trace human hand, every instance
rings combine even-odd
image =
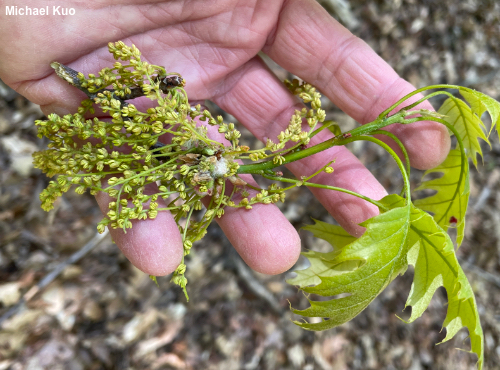
[[[273,138],[288,125],[290,117],[300,104],[275,77],[256,54],[262,50],[284,68],[314,85],[344,111],[361,123],[370,122],[380,112],[414,88],[402,79],[363,42],[351,34],[333,19],[313,0],[294,0],[286,2],[252,1],[241,5],[235,1],[222,2],[180,1],[151,4],[130,4],[118,1],[112,5],[102,6],[98,1],[80,2],[61,2],[61,6],[75,9],[75,16],[3,16],[0,25],[0,52],[3,57],[0,63],[0,78],[30,100],[40,105],[45,113],[55,112],[61,114],[74,112],[82,99],[82,94],[56,77],[48,63],[55,60],[86,74],[95,72],[112,63],[106,47],[109,41],[123,40],[127,44],[134,44],[142,51],[144,60],[182,74],[187,83],[186,90],[192,100],[211,100],[233,115],[259,139]],[[270,274],[283,272],[294,264],[300,251],[300,243],[297,232],[274,205],[255,205],[252,210],[226,208],[226,214],[218,221],[233,245],[248,264],[257,271]],[[161,211],[156,219],[137,222],[126,235],[120,230],[110,230],[116,243],[134,265],[152,275],[164,275],[174,271],[182,257],[182,243],[176,224],[168,213]],[[346,188],[378,200],[385,195],[385,190],[351,153],[344,148],[335,147],[288,166],[297,176],[308,175],[335,157],[335,174],[315,176],[315,181]],[[396,126],[391,129],[406,145],[413,167],[432,168],[445,158],[449,148],[449,135],[443,126],[431,123],[417,123],[408,127]],[[344,228],[358,236],[364,230],[356,224],[378,213],[374,207],[361,200],[342,193],[313,189],[315,195]],[[102,210],[106,212],[108,200],[101,194],[97,199]],[[28,1],[26,6],[36,8],[36,1]],[[315,140],[326,140],[325,136],[316,135]],[[426,102],[421,108],[432,109]]]

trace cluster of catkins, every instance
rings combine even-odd
[[[34,165],[50,176],[57,176],[41,194],[42,208],[48,211],[53,208],[55,200],[72,187],[80,194],[88,190],[93,194],[104,191],[113,199],[105,216],[97,228],[102,233],[106,227],[127,229],[132,227],[132,220],[154,219],[160,211],[170,211],[179,226],[184,245],[184,255],[188,254],[194,242],[202,238],[212,220],[223,215],[225,206],[250,208],[255,203],[273,203],[284,200],[285,194],[276,184],[267,189],[254,188],[240,178],[238,159],[267,160],[279,165],[284,162],[286,153],[306,145],[314,128],[326,118],[321,106],[319,93],[311,86],[294,81],[288,84],[290,89],[313,107],[295,112],[287,129],[279,135],[277,144],[269,139],[263,149],[254,150],[239,144],[240,133],[233,123],[225,124],[220,116],[215,119],[208,111],[189,104],[182,77],[176,73],[168,73],[164,68],[142,61],[140,51],[134,46],[128,47],[123,42],[109,43],[109,50],[116,60],[112,68],[104,68],[97,75],[91,74],[87,76],[57,62],[51,64],[58,75],[87,95],[76,113],[63,116],[51,113],[46,120],[36,121],[39,138],[45,137],[49,140],[48,149],[34,153]],[[130,101],[143,95],[156,102],[156,107],[141,112]],[[225,145],[208,137],[206,125],[216,126],[230,144]],[[182,262],[171,280],[185,289],[187,281],[184,275],[185,266]],[[111,117],[110,121],[87,117],[94,113],[95,106]],[[203,210],[201,199],[206,196],[212,196],[205,212],[193,212]],[[249,197],[248,187],[258,190],[253,197]],[[226,179],[233,184],[230,190],[226,189]],[[309,130],[303,131],[302,126],[308,126]]]

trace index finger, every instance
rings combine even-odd
[[[416,89],[411,84],[400,78],[396,72],[364,42],[350,32],[327,13],[315,0],[290,0],[283,8],[276,27],[269,37],[263,51],[284,68],[315,86],[342,110],[362,124],[372,121],[380,113],[402,97]],[[421,169],[433,168],[443,161],[449,151],[450,141],[446,127],[440,124],[429,122],[419,122],[408,126],[394,125],[388,129],[398,136],[407,149],[412,166]],[[430,103],[426,102],[419,105],[417,109],[433,109]],[[408,101],[408,104],[419,99],[418,95]]]

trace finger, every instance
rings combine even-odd
[[[297,231],[275,204],[257,204],[252,206],[252,209],[225,207],[223,217],[215,219],[233,246],[248,266],[258,272],[269,274],[277,274],[288,270],[294,265],[300,254],[301,244]],[[207,127],[209,137],[222,143],[229,145],[228,141],[219,133],[215,127]],[[243,175],[242,179],[254,186],[258,186],[250,175]],[[254,197],[257,192],[248,188],[249,198]],[[205,205],[209,202],[209,198],[205,198]],[[230,193],[232,185],[228,183]],[[233,199],[237,204],[239,199]]]
[[[76,15],[71,17],[71,22],[47,23],[46,18],[28,17],[23,18],[11,17],[0,23],[0,33],[14,32],[15,36],[0,44],[0,53],[6,57],[6,62],[0,64],[0,75],[3,81],[33,102],[41,106],[44,112],[54,112],[61,115],[73,112],[82,100],[83,94],[55,77],[49,63],[57,61],[85,74],[98,72],[101,68],[108,67],[116,61],[108,52],[107,43],[121,40],[128,45],[135,44],[141,51],[144,61],[157,65],[167,66],[167,71],[179,72],[188,81],[190,97],[197,99],[208,98],[205,85],[224,76],[228,71],[246,61],[259,50],[279,11],[280,2],[256,6],[255,12],[265,13],[264,16],[252,16],[253,7],[229,2],[214,2],[208,7],[199,1],[183,2],[166,2],[162,0],[157,0],[144,4],[118,1],[111,4],[93,1],[84,9],[77,7]],[[75,41],[75,30],[84,30],[84,36]],[[35,0],[28,0],[28,6]]]
[[[250,209],[226,207],[224,217],[216,220],[233,246],[248,266],[258,272],[271,275],[278,274],[286,271],[294,265],[300,255],[301,243],[297,232],[279,209],[274,204],[256,204]]]
[[[97,49],[101,53],[106,52],[108,42],[112,41],[125,40],[131,37],[144,44],[143,52],[149,51],[157,53],[159,49],[165,49],[170,46],[168,42],[179,43],[179,39],[186,38],[185,32],[182,34],[183,22],[189,23],[190,20],[204,20],[223,11],[227,12],[227,4],[215,3],[208,7],[191,4],[187,6],[181,2],[166,2],[162,0],[149,1],[145,3],[140,1],[89,1],[84,4],[79,1],[52,1],[54,8],[58,5],[75,8],[75,13],[68,18],[62,17],[6,16],[0,23],[0,34],[13,36],[3,38],[0,47],[2,58],[7,60],[0,64],[0,73],[6,83],[17,87],[20,81],[39,80],[49,74],[48,64],[55,60],[65,64],[79,60],[86,64],[80,71],[88,73],[87,68],[96,64],[102,55],[92,55]],[[36,0],[26,0],[22,7],[37,8],[40,2]],[[155,33],[157,39],[143,36]]]
[[[163,276],[169,274],[174,271],[181,262],[183,254],[183,250],[182,239],[177,226],[170,212],[158,212],[157,217],[153,220],[149,219],[140,221],[136,220],[132,220],[133,227],[125,232],[121,229],[116,229],[108,228],[113,240],[131,263],[145,273],[156,276]],[[108,206],[112,199],[108,194],[101,192],[96,195],[97,202],[103,214],[108,213]],[[162,201],[158,199],[158,204]]]
[[[295,229],[286,219],[276,206],[272,205],[266,206],[258,205],[251,211],[243,209],[229,210],[226,216],[218,221],[232,243],[250,267],[260,272],[270,274],[280,273],[289,269],[296,261],[300,253],[300,240]],[[125,234],[120,230],[112,230],[112,234],[117,244],[131,262],[143,271],[157,275],[170,273],[176,267],[176,263],[165,264],[165,262],[179,261],[178,252],[183,250],[174,239],[179,236],[176,226],[171,226],[169,231],[167,221],[173,221],[161,213],[158,217],[162,216],[162,221],[156,220],[146,220],[147,226],[143,226],[142,221],[134,223],[133,233],[129,231]],[[107,203],[110,199],[99,200],[103,212],[107,212]],[[133,102],[139,109],[143,110],[140,98]],[[169,255],[178,256],[172,260],[164,261]],[[135,229],[140,227],[143,232],[135,232]],[[253,238],[247,238],[250,234]],[[166,243],[165,239],[171,241]]]
[[[283,8],[275,30],[270,36],[263,50],[281,66],[317,87],[342,110],[359,122],[366,123],[375,119],[377,115],[402,97],[415,89],[412,85],[405,81],[363,41],[353,35],[328,14],[315,0],[290,0]],[[422,122],[405,126],[397,125],[390,128],[400,138],[407,149],[413,166],[422,169],[434,167],[443,161],[449,151],[450,141],[446,127],[438,123]],[[430,103],[423,103],[417,108],[432,109]],[[415,97],[405,105],[419,98]]]
[[[133,227],[125,232],[121,229],[115,229],[108,227],[113,240],[119,248],[134,266],[151,275],[158,276],[163,276],[169,274],[175,270],[181,261],[183,254],[183,246],[182,239],[177,226],[170,212],[158,212],[156,219],[136,220],[131,220]],[[107,214],[109,210],[109,202],[118,200],[109,196],[107,193],[100,192],[96,194],[96,199],[103,215]],[[157,185],[153,183],[145,186],[145,192],[149,195],[159,192]],[[124,153],[130,153],[131,147],[121,147],[120,151]],[[161,207],[165,207],[162,197],[157,201]],[[75,139],[81,146],[85,143],[79,139]],[[111,119],[107,117],[100,120],[109,122]],[[106,181],[113,176],[109,175],[103,180]],[[128,207],[134,207],[131,201],[129,201]],[[91,139],[89,140],[95,145],[95,140]]]
[[[302,105],[268,69],[259,58],[255,58],[231,74],[219,88],[219,93],[214,100],[219,106],[233,115],[257,137],[262,141],[266,137],[274,139],[278,133],[286,128],[295,109],[301,109]],[[287,165],[297,177],[310,175],[330,161],[336,159],[334,175],[325,174],[315,177],[312,181],[345,188],[362,194],[374,199],[379,199],[387,194],[383,188],[373,176],[359,161],[353,154],[343,147],[335,147]],[[364,229],[358,226],[360,222],[379,213],[377,208],[361,199],[342,193],[316,189],[312,190],[328,211],[347,231],[355,235],[361,235]],[[328,138],[327,133],[320,134],[313,138],[311,145]]]

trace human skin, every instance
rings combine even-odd
[[[187,82],[186,89],[191,101],[211,100],[236,118],[260,140],[273,139],[286,127],[292,114],[301,104],[269,70],[258,55],[261,50],[285,69],[314,85],[342,110],[361,123],[371,122],[381,112],[415,88],[404,80],[365,43],[353,35],[335,20],[314,0],[268,1],[264,0],[186,1],[160,1],[116,0],[106,1],[51,1],[48,5],[75,8],[75,15],[21,16],[0,14],[0,79],[33,102],[40,105],[44,113],[72,114],[85,95],[57,77],[49,66],[50,62],[57,61],[85,74],[94,73],[114,62],[107,49],[108,42],[122,40],[128,45],[134,44],[142,51],[143,59],[153,64],[165,66],[168,71],[179,72]],[[296,262],[300,251],[300,240],[296,231],[275,205],[255,205],[252,210],[226,208],[224,216],[218,222],[232,244],[252,269],[267,274],[276,274],[287,270]],[[159,212],[157,219],[135,222],[133,229],[124,234],[122,230],[110,230],[114,241],[132,263],[146,273],[159,276],[171,273],[181,261],[183,251],[181,238],[172,216],[166,212]],[[345,147],[335,147],[289,165],[289,169],[297,176],[309,175],[334,158],[334,174],[321,174],[313,179],[317,182],[342,187],[379,200],[386,194],[385,190],[364,166]],[[432,122],[421,122],[406,126],[394,126],[389,128],[405,145],[413,167],[425,169],[434,167],[443,161],[449,150],[450,142],[446,127]],[[377,214],[376,207],[353,196],[321,189],[310,189],[332,216],[351,234],[359,236],[364,230],[359,223]],[[106,212],[109,199],[104,193],[96,197],[102,211]],[[45,7],[45,2],[25,0],[22,7]],[[1,10],[16,3],[1,0]],[[315,143],[328,138],[328,134],[315,137]],[[428,102],[418,108],[432,109]]]

